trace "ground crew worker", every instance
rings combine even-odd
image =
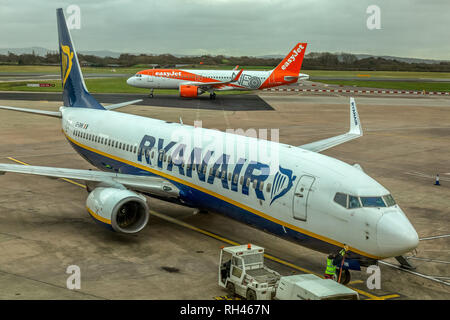
[[[338,252],[339,253],[330,254],[327,258],[327,264],[325,272],[325,279],[333,279],[336,275],[336,271],[337,267],[342,260],[348,249],[348,246],[343,246],[345,247]]]

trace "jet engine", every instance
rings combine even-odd
[[[129,190],[106,187],[97,187],[89,195],[86,202],[87,208],[91,216],[97,221],[116,232],[130,234],[136,233],[142,230],[147,224],[149,217],[148,208],[145,197]]]
[[[183,97],[190,98],[194,98],[203,93],[203,92],[198,86],[190,85],[181,85],[179,88],[180,96]]]

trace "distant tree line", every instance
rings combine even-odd
[[[209,55],[177,57],[170,54],[162,54],[158,55],[144,54],[135,55],[129,54],[122,54],[117,58],[78,54],[80,62],[83,66],[104,67],[123,67],[140,66],[144,67],[148,66],[171,67],[178,65],[219,65],[264,66],[273,67],[279,64],[281,60],[277,58],[264,58],[244,56],[238,57],[227,57],[222,55],[214,56]],[[411,63],[395,60],[371,57],[367,58],[359,59],[354,55],[345,53],[335,54],[326,52],[324,53],[311,53],[305,56],[302,68],[310,70],[350,70],[373,71],[419,71],[450,72],[450,62],[441,62],[432,64],[420,63]],[[37,65],[55,65],[59,64],[59,53],[48,53],[44,56],[40,56],[35,54],[22,54],[18,55],[11,53],[7,55],[0,55],[0,64]]]

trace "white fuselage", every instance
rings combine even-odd
[[[368,208],[346,209],[332,200],[337,192],[358,196],[382,196],[390,194],[385,188],[359,169],[324,155],[284,144],[228,133],[110,111],[62,107],[64,133],[78,152],[91,163],[102,170],[141,175],[157,175],[169,180],[180,188],[183,201],[190,205],[220,212],[236,219],[323,252],[346,244],[354,254],[374,259],[396,256],[408,251],[417,246],[417,234],[398,205],[382,208]]]

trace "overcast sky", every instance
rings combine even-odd
[[[57,49],[56,8],[61,6],[65,11],[69,5],[78,5],[81,10],[81,29],[71,31],[78,51],[106,50],[134,53],[216,54],[235,55],[256,55],[285,54],[298,42],[309,42],[308,52],[348,52],[450,60],[450,0],[385,0],[381,1],[351,0],[145,0],[102,0],[54,1],[18,0],[12,1],[0,0],[0,48],[18,48],[36,46],[52,49]],[[367,6],[377,4],[381,11],[381,30],[369,30],[365,24],[369,16],[366,12]]]

